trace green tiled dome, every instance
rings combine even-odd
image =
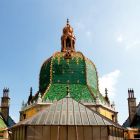
[[[94,102],[97,95],[102,103],[104,99],[102,96],[99,92],[98,87],[98,77],[95,65],[80,52],[72,52],[71,54],[71,58],[67,59],[66,57],[65,59],[65,52],[57,52],[50,58],[44,62],[41,68],[39,82],[39,90],[42,94],[44,100],[51,100],[51,101],[55,100],[59,100],[65,97],[67,93],[66,91],[66,87],[69,86],[71,97],[78,101],[92,101]]]
[[[76,52],[75,49],[75,43],[76,39],[73,32],[73,28],[70,25],[68,20],[67,23],[63,30],[63,32],[61,38],[61,52],[56,52],[54,55],[44,62],[41,68],[39,80],[39,92],[42,94],[43,100],[49,100],[53,101],[55,100],[59,100],[65,97],[67,93],[67,87],[69,87],[71,97],[75,99],[76,101],[89,102],[94,102],[97,96],[102,103],[104,101],[104,97],[100,94],[98,87],[98,77],[95,65],[80,52]]]

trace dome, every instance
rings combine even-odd
[[[88,59],[80,52],[76,52],[75,49],[75,39],[73,31],[73,29],[70,25],[68,20],[67,19],[67,23],[63,30],[61,38],[61,52],[57,52],[51,57],[44,62],[41,68],[39,80],[39,91],[42,95],[43,100],[48,100],[50,101],[59,100],[65,97],[66,96],[66,92],[67,86],[69,86],[71,97],[75,99],[76,101],[85,102],[94,102],[98,100],[100,102],[104,102],[105,98],[100,94],[98,86],[98,77],[96,68],[93,62],[92,62]]]
[[[92,101],[94,102],[97,96],[98,95],[99,95],[101,102],[105,99],[102,96],[99,92],[98,85],[98,77],[95,65],[80,52],[72,52],[71,54],[71,58],[69,59],[65,58],[66,53],[62,52],[58,52],[54,54],[54,55],[44,62],[41,68],[39,82],[39,89],[43,96],[44,100],[51,100],[51,101],[55,100],[59,100],[65,97],[66,95],[66,87],[69,86],[71,97],[78,101]]]
[[[73,29],[70,25],[66,25],[68,26],[64,27],[63,32],[65,34],[69,33],[72,34],[73,33]]]
[[[63,34],[68,34],[72,35],[73,33],[73,28],[70,26],[69,21],[67,18],[67,23],[65,27],[63,29]]]
[[[51,58],[53,57],[51,57],[45,61],[42,66],[40,71],[39,82],[39,90],[42,94],[44,92],[50,83],[50,72]]]

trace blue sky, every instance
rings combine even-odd
[[[32,85],[34,93],[38,90],[39,73],[42,63],[56,51],[60,50],[60,38],[62,33],[62,29],[66,23],[66,19],[70,18],[70,23],[74,29],[76,38],[76,50],[81,51],[96,64],[100,81],[100,89],[103,94],[103,89],[107,86],[110,98],[116,103],[116,109],[119,113],[118,115],[120,124],[124,122],[128,115],[127,102],[127,92],[128,88],[134,88],[137,99],[137,103],[140,101],[139,96],[140,89],[139,88],[140,78],[139,74],[140,68],[140,58],[139,54],[140,50],[140,0],[73,0],[70,1],[64,0],[0,0],[0,88],[1,94],[4,87],[9,87],[11,100],[10,114],[17,122],[19,118],[19,111],[23,100],[26,101],[29,94],[29,89]]]

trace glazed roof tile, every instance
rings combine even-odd
[[[2,129],[6,129],[7,127],[1,115],[0,116],[0,131]]]

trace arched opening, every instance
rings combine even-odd
[[[71,42],[70,38],[67,38],[66,41],[66,48],[71,48]]]
[[[26,114],[23,114],[23,119],[26,119]]]
[[[75,44],[74,39],[72,42],[73,46],[73,49],[76,49],[74,48]]]

